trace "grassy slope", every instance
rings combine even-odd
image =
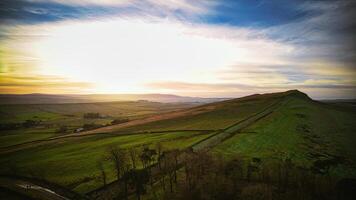
[[[354,155],[352,147],[355,129],[351,124],[355,119],[355,114],[335,107],[329,106],[312,101],[302,94],[294,91],[284,93],[259,95],[205,105],[190,109],[182,116],[171,119],[162,120],[118,130],[125,133],[135,131],[198,129],[217,129],[224,128],[259,111],[276,102],[284,99],[283,104],[271,114],[236,135],[216,147],[215,151],[226,156],[240,155],[248,157],[257,157],[266,158],[284,156],[292,157],[296,162],[311,164],[313,159],[320,159],[320,157],[314,158],[318,152],[327,157],[335,155],[346,155],[352,159]],[[1,155],[0,160],[0,165],[16,166],[22,169],[23,174],[33,169],[43,171],[48,179],[64,185],[72,185],[80,179],[97,175],[96,162],[103,154],[106,148],[112,144],[118,144],[124,147],[146,144],[152,144],[162,140],[168,148],[184,148],[208,136],[210,134],[200,135],[198,131],[193,132],[157,133],[125,136],[115,135],[94,135],[62,139]],[[98,180],[90,180],[74,188],[77,191],[86,192],[99,186]],[[4,167],[0,167],[2,172],[8,169]]]
[[[25,128],[14,130],[0,130],[0,147],[4,147],[23,143],[40,139],[50,138],[48,137],[56,136],[55,131],[60,126],[64,125],[72,129],[78,128],[83,126],[83,124],[95,123],[104,125],[109,123],[116,117],[126,117],[134,119],[140,118],[157,113],[173,111],[193,106],[193,104],[175,103],[170,104],[166,103],[162,103],[142,101],[138,101],[134,102],[117,102],[95,103],[42,104],[44,105],[33,104],[25,105],[0,105],[0,123],[19,123],[29,119],[34,120],[42,120],[44,125],[51,125],[52,128],[41,127]],[[103,115],[107,115],[111,117],[100,119],[83,119],[83,114],[89,112],[98,112]]]
[[[125,148],[127,147],[162,141],[167,148],[185,148],[207,137],[212,133],[201,135],[199,131],[191,132],[161,133],[144,134],[127,136],[107,135],[96,135],[73,138],[60,139],[42,144],[28,147],[2,155],[0,159],[0,164],[5,164],[9,167],[2,167],[1,171],[5,171],[11,168],[21,169],[20,173],[25,174],[31,171],[41,171],[47,179],[65,185],[71,185],[86,177],[92,177],[98,175],[98,171],[96,168],[96,161],[103,155],[106,148],[110,145],[117,144]],[[165,120],[144,125],[130,131],[152,130],[191,129],[214,129],[223,128],[251,114],[260,109],[273,103],[276,99],[252,98],[249,97],[241,99],[219,103],[208,104],[207,106],[201,106],[193,109],[193,111],[207,111],[202,113],[193,115],[188,115],[170,120]],[[74,189],[81,192],[86,192],[97,187],[100,183],[96,180],[92,180],[75,187]],[[153,127],[147,129],[144,127]]]
[[[246,97],[238,99],[231,100],[205,105],[190,109],[185,115],[171,119],[157,121],[145,124],[121,129],[120,131],[152,131],[175,130],[190,130],[223,129],[261,110],[279,100],[279,96],[274,96],[270,98],[264,98],[258,95],[256,96]]]
[[[30,128],[32,129],[18,130],[4,131],[0,131],[1,136],[0,137],[0,148],[12,145],[14,145],[36,140],[45,139],[56,135],[55,133],[55,129],[46,129],[40,128],[42,129],[34,128]]]
[[[93,130],[81,132],[80,135],[88,135],[102,133],[110,133],[114,132],[119,134],[122,133],[132,132],[149,131],[183,130],[216,130],[225,128],[247,117],[252,114],[264,109],[266,107],[280,100],[287,93],[281,93],[279,94],[275,94],[253,95],[246,97],[203,105],[174,112],[169,112],[131,121],[129,122],[116,125],[103,127]]]
[[[96,168],[96,162],[103,157],[108,146],[113,145],[119,145],[124,148],[146,144],[153,144],[159,141],[167,148],[184,148],[210,135],[197,132],[173,132],[171,133],[141,134],[115,137],[104,135],[88,136],[84,137],[63,139],[46,144],[18,151],[1,156],[0,161],[2,167],[0,172],[5,172],[10,168],[19,170],[18,173],[28,175],[30,172],[39,173],[45,177],[45,178],[63,185],[70,185],[86,177],[98,176],[99,172]],[[97,187],[99,183],[95,180],[92,180],[75,188],[77,191],[86,192]]]
[[[130,102],[116,102],[94,103],[79,103],[57,104],[36,104],[24,105],[20,104],[12,105],[0,105],[0,112],[3,117],[0,119],[0,123],[13,122],[21,122],[29,119],[36,120],[42,120],[46,121],[49,120],[62,119],[66,117],[65,115],[73,115],[81,117],[84,113],[93,112],[99,112],[100,114],[118,117],[120,116],[134,118],[147,115],[161,112],[165,112],[185,108],[191,107],[193,104],[175,103],[170,104],[166,103],[151,102],[143,101],[134,101]]]
[[[246,157],[257,157],[265,159],[287,157],[291,158],[297,163],[311,166],[315,160],[321,160],[332,159],[336,157],[344,157],[352,163],[348,163],[352,165],[355,160],[356,150],[352,148],[356,141],[356,128],[353,124],[356,119],[356,114],[339,108],[316,102],[304,97],[300,96],[291,95],[286,102],[271,115],[244,130],[243,133],[239,133],[217,146],[214,151],[228,157],[238,155]],[[334,169],[341,171],[339,166]]]

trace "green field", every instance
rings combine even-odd
[[[39,128],[41,129],[34,128],[30,128],[32,129],[18,130],[0,131],[1,137],[0,135],[1,140],[0,141],[0,147],[5,147],[9,146],[23,143],[38,140],[49,138],[56,135],[55,130],[56,129],[49,129]]]
[[[199,132],[171,132],[169,133],[135,134],[136,135],[121,136],[101,135],[55,140],[47,143],[47,144],[21,150],[11,153],[1,157],[0,161],[3,165],[2,170],[7,170],[17,168],[21,174],[27,174],[32,172],[36,173],[40,173],[47,179],[53,182],[68,186],[72,185],[84,178],[90,178],[98,176],[98,169],[96,169],[96,162],[104,156],[107,148],[112,145],[118,145],[123,148],[127,148],[135,146],[140,147],[143,145],[150,145],[154,146],[157,142],[161,142],[165,149],[180,148],[185,148],[202,139],[210,135],[209,133]],[[98,182],[94,179],[79,185],[74,188],[70,188],[82,192],[87,192],[98,187]]]
[[[143,101],[124,101],[122,102],[114,102],[92,103],[77,103],[55,104],[40,104],[0,105],[0,112],[2,116],[0,119],[0,123],[11,122],[19,122],[31,119],[34,120],[45,120],[43,121],[61,119],[71,117],[81,117],[85,113],[99,113],[103,115],[114,117],[123,117],[136,118],[162,112],[167,112],[193,106],[195,104],[183,103],[163,103]]]
[[[20,144],[26,142],[58,136],[65,134],[71,133],[76,129],[81,127],[85,124],[96,124],[102,126],[109,124],[115,119],[119,118],[138,119],[159,113],[169,112],[185,108],[188,108],[196,104],[182,103],[162,103],[143,101],[133,101],[131,102],[116,102],[94,103],[78,103],[56,104],[45,104],[41,105],[37,104],[15,105],[0,105],[0,124],[17,123],[22,123],[28,120],[40,121],[40,124],[34,127],[24,128],[17,128],[13,130],[0,130],[0,147],[3,147]],[[94,119],[86,119],[82,117],[86,113],[98,113],[104,117]],[[67,127],[68,131],[65,133],[55,133],[62,126]]]
[[[333,177],[356,177],[356,151],[354,147],[356,139],[356,128],[353,124],[356,120],[355,108],[318,102],[297,91],[288,92],[253,96],[209,104],[187,109],[181,114],[169,119],[164,119],[133,126],[116,129],[109,133],[94,133],[90,135],[81,135],[28,144],[5,148],[0,153],[0,172],[4,174],[15,172],[25,176],[37,176],[66,187],[82,194],[89,192],[100,187],[99,172],[97,168],[97,161],[103,158],[109,146],[116,145],[125,149],[133,147],[142,148],[145,144],[153,149],[158,142],[162,144],[165,150],[172,149],[185,149],[189,147],[195,147],[204,140],[208,143],[204,148],[227,160],[237,157],[242,158],[247,161],[256,158],[267,161],[290,159],[298,166],[312,168],[316,162],[333,161],[330,165]],[[1,147],[55,136],[52,129],[41,128],[37,130],[16,131],[2,134],[0,141]],[[104,114],[125,113],[125,116],[138,118],[148,114],[177,109],[185,107],[171,107],[161,110],[157,107],[142,109],[136,105],[136,107],[127,107],[127,111],[115,111],[108,108],[99,112]],[[74,123],[81,124],[86,122],[79,120],[74,122],[67,118],[55,117],[47,120],[67,124]],[[112,166],[107,162],[104,167],[108,174],[109,183],[115,179]],[[72,114],[77,116],[81,115],[78,108],[72,108]],[[52,105],[45,108],[53,113],[56,106]],[[55,109],[58,115],[69,114]],[[98,112],[99,107],[95,109],[90,112]]]
[[[254,113],[259,111],[272,104],[279,100],[278,98],[270,98],[266,99],[262,98],[244,98],[244,99],[233,101],[228,101],[221,103],[216,103],[201,107],[193,108],[189,114],[177,118],[159,121],[136,126],[123,129],[123,131],[153,131],[176,130],[184,130],[186,129],[191,130],[222,129],[227,127],[245,118]]]
[[[214,152],[222,155],[226,157],[232,157],[239,155],[248,158],[277,159],[286,158],[290,158],[296,163],[302,166],[312,166],[315,161],[320,160],[330,160],[336,158],[340,158],[346,162],[340,161],[339,165],[335,165],[333,169],[338,175],[347,176],[356,176],[355,170],[346,170],[344,169],[350,167],[355,169],[356,151],[354,147],[356,139],[356,127],[353,125],[356,120],[356,113],[352,110],[346,111],[340,108],[302,98],[290,98],[284,104],[263,120],[255,123],[214,148]]]

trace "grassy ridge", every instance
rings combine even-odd
[[[205,105],[195,108],[187,115],[171,119],[164,120],[126,128],[122,129],[122,131],[160,131],[169,130],[196,129],[223,129],[227,127],[232,125],[238,121],[242,120],[254,113],[259,111],[277,101],[278,101],[278,98],[255,98],[247,100],[243,98],[232,101],[227,101]]]
[[[200,106],[188,109],[184,114],[174,118],[156,121],[116,130],[109,134],[101,134],[58,139],[6,153],[1,154],[0,161],[0,172],[5,173],[12,170],[17,169],[20,174],[38,173],[42,176],[51,181],[68,186],[77,191],[84,193],[97,188],[101,183],[95,178],[99,172],[96,168],[96,161],[103,156],[108,146],[113,145],[119,145],[125,149],[133,146],[152,145],[161,141],[166,148],[186,148],[214,134],[213,132],[199,130],[215,130],[224,129],[255,114],[264,110],[269,106],[282,101],[280,105],[262,118],[252,123],[235,133],[233,128],[233,137],[224,140],[213,149],[214,152],[228,158],[238,155],[247,158],[255,157],[265,159],[271,159],[292,158],[298,165],[313,166],[318,161],[337,159],[341,164],[334,167],[335,173],[349,175],[355,172],[354,168],[356,157],[356,152],[353,146],[355,142],[355,134],[356,128],[352,125],[356,118],[355,113],[346,109],[313,101],[304,94],[296,91],[282,93],[258,95]],[[112,167],[106,164],[105,168],[109,174],[109,181],[113,181]],[[129,133],[141,132],[141,134],[125,135],[120,135],[116,132]],[[11,140],[17,140],[10,137],[0,143],[2,145]],[[197,131],[176,131],[189,129]]]
[[[333,169],[336,174],[348,176],[356,176],[355,171],[351,170],[352,174],[342,174],[341,171],[348,173],[345,167],[355,167],[354,162],[356,159],[355,155],[356,151],[352,145],[355,144],[355,134],[356,129],[352,122],[356,121],[356,117],[355,113],[345,111],[327,105],[312,101],[306,98],[297,98],[292,96],[285,104],[263,120],[259,121],[233,137],[217,146],[214,150],[217,153],[228,157],[232,157],[238,155],[249,158],[256,157],[264,159],[273,159],[290,158],[295,162],[301,165],[311,167],[317,160],[335,160],[335,158],[341,158],[348,161],[340,161]]]
[[[42,171],[47,179],[51,180],[63,185],[74,185],[81,180],[86,178],[89,180],[79,184],[74,189],[81,192],[85,192],[94,189],[99,185],[98,181],[91,178],[99,174],[96,168],[96,162],[104,153],[107,147],[114,144],[122,146],[124,148],[146,144],[153,144],[159,141],[169,148],[185,148],[211,135],[212,133],[201,135],[201,131],[193,131],[191,132],[161,133],[142,134],[123,136],[118,136],[107,134],[103,134],[70,138],[65,138],[27,147],[7,154],[4,158],[0,159],[0,163],[6,163],[11,169],[14,166],[21,169],[19,173],[27,173],[30,171]],[[182,116],[172,119],[158,121],[136,126],[127,129],[119,130],[124,132],[159,131],[193,129],[214,129],[225,128],[257,112],[262,110],[281,99],[284,95],[272,95],[267,98],[258,95],[239,99],[205,105],[190,109],[187,115]]]

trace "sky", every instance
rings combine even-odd
[[[90,93],[110,94],[123,93],[159,93],[206,97],[237,97],[257,93],[277,92],[293,89],[297,89],[316,99],[356,98],[356,13],[356,1],[350,0],[175,0],[0,0],[0,94],[15,93],[85,94]]]

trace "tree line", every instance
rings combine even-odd
[[[298,166],[289,158],[280,159],[273,162],[268,162],[258,158],[244,159],[237,157],[226,159],[220,157],[207,151],[200,151],[196,152],[191,149],[181,150],[175,149],[165,150],[159,142],[154,148],[147,146],[124,149],[117,146],[111,146],[107,151],[105,157],[98,162],[98,168],[101,173],[100,177],[104,187],[107,185],[107,174],[104,168],[104,163],[109,162],[114,166],[117,182],[116,190],[118,199],[129,199],[130,195],[134,195],[139,200],[145,195],[145,199],[200,200],[250,199],[255,200],[264,199],[268,200],[301,199],[305,200],[320,199],[352,199],[354,193],[350,192],[355,185],[352,181],[341,186],[339,181],[327,174],[319,174],[310,169]]]

